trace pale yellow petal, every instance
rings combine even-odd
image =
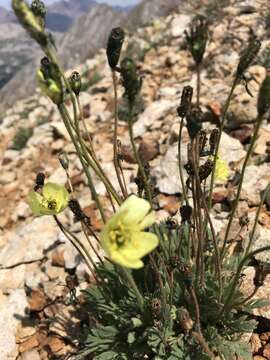
[[[121,253],[125,255],[125,257],[131,260],[138,259],[143,257],[151,252],[157,247],[159,242],[158,238],[155,234],[148,232],[138,232],[140,233],[133,234],[132,237],[132,241],[130,245],[125,247],[126,248],[121,249]]]
[[[142,230],[152,225],[155,221],[155,213],[156,212],[152,211],[150,213],[146,215],[142,221],[140,222],[139,226],[140,230]]]
[[[68,191],[67,191],[65,187],[54,183],[49,182],[45,185],[44,186],[42,191],[44,198],[50,201],[51,200],[55,200],[56,202],[56,207],[55,211],[52,212],[54,213],[58,213],[65,209],[68,203],[69,197]]]
[[[143,262],[139,259],[130,259],[125,257],[121,252],[117,251],[116,251],[111,254],[110,259],[115,263],[124,267],[132,269],[138,269],[143,267],[144,266]]]
[[[123,218],[123,222],[126,224],[135,224],[133,225],[140,223],[148,213],[150,209],[150,205],[149,202],[144,199],[138,197],[134,195],[132,195],[126,199],[119,209],[118,212],[124,214]]]
[[[36,216],[49,215],[53,215],[54,213],[54,211],[49,209],[43,205],[43,197],[38,193],[34,191],[32,191],[28,194],[28,198],[27,196],[28,203],[32,211]]]

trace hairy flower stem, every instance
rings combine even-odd
[[[100,202],[94,186],[90,172],[83,158],[82,154],[81,149],[78,144],[73,133],[70,125],[69,122],[67,110],[65,109],[64,105],[59,105],[58,108],[63,120],[69,134],[74,145],[87,178],[89,187],[93,198],[95,201],[100,212],[102,219],[105,224],[106,220],[106,219],[104,211],[102,206]]]
[[[196,102],[197,107],[201,106],[200,105],[200,101],[201,85],[201,68],[200,64],[196,64],[197,83],[197,87]]]
[[[241,174],[239,183],[235,200],[233,204],[233,207],[231,211],[228,224],[226,228],[226,231],[224,240],[220,256],[222,260],[224,256],[226,251],[226,247],[231,226],[238,204],[242,188],[245,172],[246,168],[254,147],[263,118],[263,116],[259,115],[258,114],[256,121],[255,129],[254,132],[250,145],[241,170]]]
[[[244,256],[240,263],[239,263],[237,271],[233,279],[231,286],[230,291],[222,309],[219,314],[218,319],[220,319],[223,315],[223,313],[225,317],[229,311],[231,308],[231,304],[234,294],[236,288],[238,284],[239,278],[242,270],[244,266],[248,261],[249,260],[256,255],[262,252],[270,250],[270,246],[265,246],[250,253]]]
[[[131,287],[134,291],[137,299],[138,300],[138,304],[143,315],[144,311],[144,299],[135,282],[133,277],[131,273],[128,269],[119,266],[120,271],[127,282]]]
[[[221,119],[218,138],[215,150],[214,159],[213,170],[212,170],[210,186],[209,193],[209,197],[208,206],[210,210],[212,206],[212,196],[213,192],[215,175],[217,159],[218,157],[218,153],[220,145],[222,134],[225,124],[226,117],[229,107],[234,91],[239,81],[237,77],[235,77],[229,94],[224,107]]]
[[[129,135],[135,158],[139,167],[140,173],[142,174],[145,192],[146,192],[147,198],[151,206],[151,208],[153,207],[152,200],[151,192],[148,183],[146,174],[140,157],[134,140],[133,127],[133,107],[130,103],[129,108],[129,114],[128,127]]]
[[[181,147],[182,133],[183,132],[184,118],[181,118],[180,123],[179,133],[178,142],[178,162],[179,172],[182,189],[182,193],[185,201],[188,206],[189,204],[186,188],[184,180],[184,178],[182,166]]]
[[[269,183],[262,196],[261,199],[259,206],[257,209],[255,218],[252,230],[249,236],[249,242],[246,249],[245,254],[246,255],[248,254],[252,245],[253,241],[253,240],[258,222],[260,213],[265,200],[269,192],[270,188],[270,183]]]
[[[125,199],[128,195],[122,179],[121,177],[121,173],[119,165],[118,152],[117,135],[118,137],[118,104],[117,83],[117,78],[115,70],[112,70],[112,74],[114,93],[114,124],[113,145],[114,165],[117,177],[120,188]]]

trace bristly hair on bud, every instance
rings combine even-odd
[[[190,27],[190,32],[185,31],[186,40],[190,51],[193,58],[196,64],[199,65],[202,61],[206,47],[207,42],[208,38],[208,24],[205,17],[201,15],[197,15],[192,21]]]
[[[179,117],[184,118],[187,114],[190,109],[192,100],[193,92],[193,88],[190,86],[185,86],[182,92],[180,105],[177,109],[177,114],[178,112]]]
[[[209,140],[210,150],[210,154],[213,155],[214,155],[215,150],[218,142],[219,134],[219,130],[215,128],[215,129],[212,130],[210,136]]]
[[[258,97],[257,106],[258,115],[261,116],[262,116],[268,112],[270,108],[270,74],[269,76],[268,74],[262,83],[260,88]]]
[[[245,72],[252,63],[257,55],[259,51],[261,46],[261,42],[255,37],[254,37],[243,52],[240,58],[236,73],[238,78],[243,78]]]
[[[67,171],[69,167],[69,160],[67,155],[65,151],[63,151],[59,153],[58,158],[60,163],[63,168],[63,169]]]
[[[39,21],[41,26],[44,28],[45,28],[45,19],[47,11],[46,10],[45,4],[40,0],[33,0],[31,4],[30,8],[33,13]]]
[[[131,59],[130,58],[126,58],[121,61],[121,63],[120,70],[122,79],[122,83],[124,87],[125,91],[124,95],[128,100],[130,105],[133,105],[135,101],[136,97],[139,93],[141,89],[142,84],[142,80],[140,76],[138,75],[136,66],[135,62]]]
[[[73,71],[69,79],[69,82],[73,92],[74,92],[77,97],[80,93],[82,85],[81,77],[79,73],[77,71]]]
[[[118,63],[120,57],[121,51],[125,36],[124,30],[120,27],[119,27],[112,29],[112,30],[109,36],[107,46],[107,52],[106,50],[109,66],[114,70],[116,67]]]

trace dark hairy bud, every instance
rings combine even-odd
[[[85,220],[86,216],[83,212],[79,203],[78,200],[74,199],[70,199],[72,200],[69,200],[68,205],[70,209],[73,213],[75,216],[77,220],[81,221]]]
[[[211,132],[209,140],[210,150],[211,155],[213,155],[215,151],[217,144],[219,136],[219,130],[217,129],[213,129]]]
[[[59,161],[64,170],[68,170],[69,166],[69,160],[67,155],[66,152],[62,151],[58,156]]]
[[[261,46],[261,42],[256,38],[253,38],[247,47],[243,52],[240,58],[239,63],[237,69],[237,76],[240,78],[242,78],[244,74],[244,73],[252,63],[257,55],[259,51]]]
[[[177,109],[178,114],[181,118],[185,117],[189,110],[191,105],[193,93],[193,88],[190,86],[185,86],[182,92],[180,105]]]
[[[207,134],[206,130],[201,130],[199,134],[199,152],[200,156],[203,156],[205,153],[205,149],[207,142]]]
[[[189,32],[185,31],[186,40],[190,51],[193,58],[196,64],[199,65],[202,61],[206,46],[208,38],[208,24],[204,16],[200,15],[195,17],[191,23],[190,27]]]
[[[120,57],[121,51],[125,36],[124,30],[120,27],[119,27],[112,29],[112,30],[109,36],[107,46],[107,54],[108,62],[111,68],[115,69],[118,63]]]
[[[40,189],[44,186],[45,176],[45,174],[40,172],[40,173],[37,174],[36,179],[36,185],[34,189],[36,191]]]
[[[72,90],[75,94],[77,97],[80,93],[82,84],[81,79],[81,77],[79,73],[75,71],[71,74],[71,75],[69,79],[70,87],[71,85]]]
[[[199,167],[199,175],[200,181],[202,181],[206,179],[211,173],[213,169],[214,163],[212,160],[208,159],[204,164]]]
[[[137,96],[139,93],[141,89],[142,84],[142,80],[140,76],[138,75],[136,66],[135,62],[131,59],[130,58],[126,58],[121,61],[120,73],[121,71],[122,83],[123,85],[125,90],[124,97],[126,97],[131,105],[133,105]]]
[[[30,7],[35,16],[45,19],[46,13],[47,12],[46,9],[45,5],[42,1],[38,0],[33,0],[31,4],[31,7]]]
[[[268,74],[262,83],[259,92],[257,104],[257,109],[259,116],[262,116],[268,112],[270,108],[270,75],[269,76]]]
[[[180,207],[180,213],[182,220],[182,222],[189,222],[190,224],[191,220],[192,212],[193,211],[192,207],[188,205],[185,205]]]
[[[202,127],[201,120],[202,111],[198,108],[193,108],[186,116],[188,133],[191,139],[194,139],[200,131]]]

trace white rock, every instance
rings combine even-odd
[[[190,16],[182,14],[178,14],[180,15],[175,16],[171,24],[171,33],[173,37],[179,37],[183,35],[185,30],[186,30],[191,20]]]
[[[0,346],[1,360],[9,360],[17,358],[17,347],[16,340],[15,336],[17,327],[20,323],[21,319],[25,314],[25,309],[27,306],[27,301],[25,293],[23,289],[18,289],[11,292],[9,297],[2,300],[0,299],[0,327],[2,330],[0,333]]]

